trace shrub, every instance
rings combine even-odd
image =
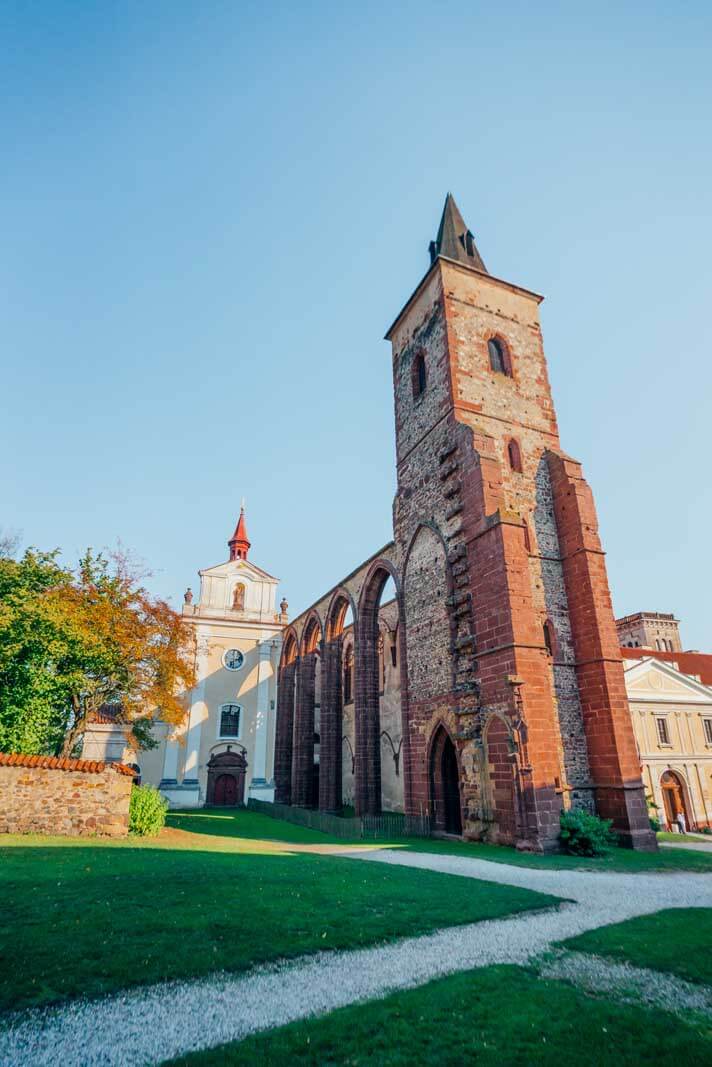
[[[129,833],[141,836],[155,836],[164,827],[168,804],[157,789],[150,785],[133,786],[131,793],[129,813]]]
[[[560,840],[564,850],[572,855],[595,856],[604,854],[617,844],[617,836],[611,829],[612,821],[600,818],[585,811],[574,809],[560,813]]]
[[[647,804],[649,820],[651,829],[656,833],[662,830],[661,822],[658,814],[659,810],[659,806],[655,802],[652,796],[646,794],[646,804]]]

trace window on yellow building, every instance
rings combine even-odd
[[[704,719],[703,723],[705,739],[706,743],[712,745],[712,719]]]
[[[220,737],[234,737],[236,738],[240,736],[240,723],[241,707],[236,704],[225,704],[221,706],[220,727]]]
[[[659,743],[665,745],[669,745],[670,743],[668,724],[665,718],[656,718],[658,739]]]

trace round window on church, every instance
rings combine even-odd
[[[244,660],[244,655],[240,650],[234,649],[230,649],[225,652],[223,658],[223,663],[226,668],[230,670],[238,670],[243,666]]]

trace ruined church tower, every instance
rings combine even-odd
[[[397,459],[394,527],[404,621],[403,720],[407,732],[406,809],[415,814],[429,810],[439,828],[540,849],[556,845],[561,807],[581,807],[611,819],[623,842],[638,848],[655,848],[648,819],[593,498],[578,463],[561,450],[539,324],[541,296],[489,273],[453,199],[448,195],[428,270],[386,336],[392,343]]]

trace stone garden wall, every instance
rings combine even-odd
[[[128,833],[129,804],[134,771],[123,765],[84,760],[0,754],[0,833],[36,833],[62,835],[88,835],[123,836]]]

